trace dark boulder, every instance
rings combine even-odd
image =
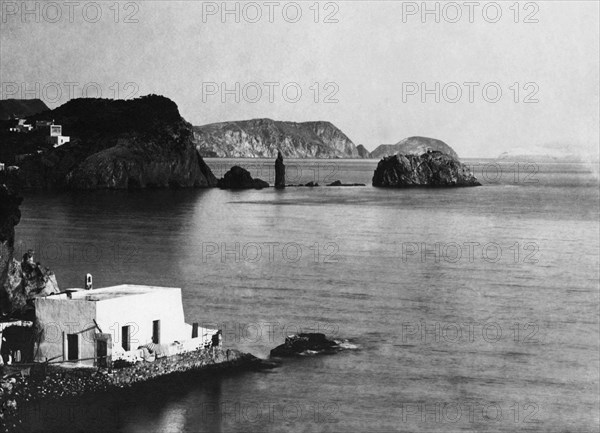
[[[285,166],[283,162],[283,157],[280,151],[275,162],[275,188],[280,189],[285,189]]]
[[[217,186],[222,189],[260,189],[269,187],[268,183],[260,179],[253,179],[250,173],[246,170],[238,166],[234,166],[226,173],[223,178],[218,181]]]
[[[447,154],[436,151],[430,151],[419,156],[415,155],[403,155],[399,154],[383,158],[378,164],[373,177],[372,184],[376,187],[404,188],[409,187],[458,187],[477,186],[481,185],[467,166],[463,165],[460,161]]]
[[[271,350],[270,355],[272,357],[290,357],[297,356],[307,351],[322,352],[335,352],[339,347],[336,341],[328,340],[324,334],[320,333],[301,333],[293,336],[286,337],[285,343]]]

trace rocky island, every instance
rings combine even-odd
[[[390,156],[385,156],[378,164],[372,180],[372,185],[376,187],[404,188],[411,187],[458,187],[477,186],[481,185],[468,167],[462,164],[458,159],[456,152],[446,144],[438,140],[418,137],[412,137],[403,141],[402,148],[411,152],[406,154],[400,153]]]

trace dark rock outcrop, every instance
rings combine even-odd
[[[280,189],[285,189],[285,166],[283,162],[283,157],[280,151],[275,162],[275,188]]]
[[[234,166],[226,173],[223,178],[218,181],[217,186],[222,189],[258,189],[267,188],[271,185],[261,179],[253,179],[250,173],[246,170],[238,166]]]
[[[372,182],[373,186],[380,187],[402,188],[407,187],[454,187],[479,186],[480,184],[472,173],[469,168],[456,159],[446,154],[439,152],[429,152],[419,156],[413,155],[396,155],[383,158],[379,163],[375,171]]]
[[[409,155],[421,155],[430,151],[437,151],[449,155],[458,161],[459,158],[456,152],[447,144],[440,140],[424,137],[409,137],[393,145],[381,145],[371,152],[371,157],[373,158],[380,159],[386,156],[391,156],[396,154]]]
[[[372,157],[370,152],[361,144],[360,143],[357,147],[357,151],[360,158],[367,159]]]
[[[31,121],[53,119],[64,128],[62,133],[71,137],[71,142],[55,149],[51,148],[33,156],[20,164],[26,188],[45,189],[120,189],[182,187],[211,187],[216,185],[217,180],[199,155],[194,144],[192,126],[181,117],[176,104],[167,98],[155,94],[132,100],[116,100],[85,98],[72,100],[54,110],[34,116]]]
[[[318,352],[334,352],[340,350],[337,342],[327,339],[325,335],[321,333],[302,333],[287,337],[284,344],[278,346],[270,351],[270,357],[290,357],[297,356],[309,351]]]
[[[0,100],[0,120],[8,120],[14,117],[17,118],[22,118],[31,116],[49,110],[46,104],[41,99],[7,99],[5,100]]]
[[[218,123],[194,127],[194,135],[198,151],[205,157],[222,157],[249,158],[254,157],[275,158],[280,151],[287,158],[358,158],[359,154],[355,145],[344,133],[331,123],[323,121],[298,123],[292,122],[275,121],[270,119],[253,119],[253,120]]]

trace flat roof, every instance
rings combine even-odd
[[[82,289],[67,289],[63,292],[54,295],[50,295],[44,298],[50,300],[76,300],[99,301],[129,296],[135,296],[153,293],[160,291],[167,291],[182,290],[179,288],[171,287],[153,286],[126,284],[88,290]],[[70,297],[66,294],[69,293]]]

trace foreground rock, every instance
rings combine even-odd
[[[440,152],[429,152],[419,156],[413,155],[396,155],[383,158],[379,163],[373,176],[372,185],[376,187],[403,188],[408,187],[464,187],[481,185],[467,166],[451,156]]]
[[[272,357],[293,357],[312,352],[331,353],[338,351],[340,348],[336,341],[328,340],[324,334],[320,333],[301,333],[293,336],[286,337],[285,343],[271,350],[269,355]]]
[[[62,126],[63,134],[70,136],[72,141],[56,148],[48,144],[42,130],[20,135],[25,140],[38,140],[43,152],[37,153],[20,163],[25,188],[36,189],[122,189],[184,187],[211,187],[216,185],[216,179],[195,148],[192,126],[182,118],[175,103],[166,97],[151,95],[132,100],[116,100],[85,98],[72,100],[54,110],[44,112],[27,119],[34,123],[38,120],[53,120]]]
[[[355,145],[343,132],[330,122],[322,121],[298,123],[294,122],[275,121],[270,119],[255,119],[246,121],[224,122],[194,127],[194,136],[198,151],[204,157],[261,158],[275,158],[280,150],[288,158],[359,158],[359,154]]]
[[[223,178],[218,181],[217,186],[222,189],[258,189],[267,188],[271,185],[261,179],[253,179],[250,173],[246,170],[238,166],[234,166],[226,173]]]
[[[280,151],[278,154],[275,164],[275,188],[280,189],[285,189],[285,166],[283,162],[283,157]]]

